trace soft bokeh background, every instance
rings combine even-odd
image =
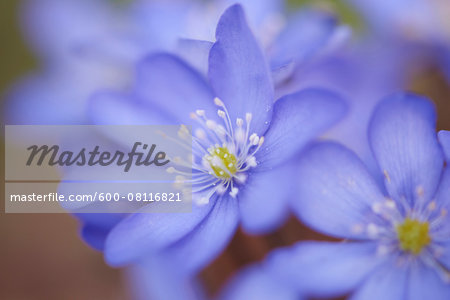
[[[0,299],[128,299],[129,295],[126,288],[124,276],[120,270],[110,268],[104,263],[101,255],[87,247],[78,236],[77,221],[68,215],[54,214],[8,214],[0,213]],[[292,218],[285,226],[275,233],[262,237],[250,237],[239,231],[226,251],[201,273],[201,277],[209,294],[216,294],[225,281],[239,268],[249,263],[260,260],[271,250],[282,245],[290,245],[301,239],[319,239],[323,238],[307,229]],[[3,101],[5,92],[8,86],[25,73],[38,67],[38,63],[28,49],[21,36],[18,21],[18,8],[21,1],[8,0],[0,2],[0,39],[2,43],[0,53],[0,91]],[[443,76],[432,64],[418,72],[410,90],[429,96],[437,103],[439,115],[439,129],[450,129],[450,89]],[[355,26],[361,26],[361,19],[345,6],[336,5],[345,22]],[[2,161],[1,169],[4,173],[3,152],[1,153]],[[291,1],[298,5],[304,1]]]
[[[106,265],[103,261],[102,255],[87,247],[78,236],[77,221],[66,214],[4,214],[3,185],[2,183],[0,223],[0,299],[10,300],[87,299],[128,299],[121,272]],[[18,9],[21,1],[12,0],[0,1],[0,38],[1,42],[0,59],[0,91],[3,103],[6,88],[23,74],[37,67],[38,63],[27,48],[21,36],[18,21]],[[1,163],[1,169],[4,177],[4,157],[2,144]]]

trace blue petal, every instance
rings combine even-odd
[[[346,112],[346,104],[338,95],[327,90],[310,88],[296,93],[285,96],[280,99],[275,103],[274,108],[272,123],[268,131],[265,135],[265,140],[261,149],[257,154],[257,159],[260,165],[258,169],[272,168],[289,159],[306,145],[342,118]]]
[[[407,296],[406,285],[407,287],[408,273],[407,264],[403,264],[403,266],[399,266],[397,261],[388,261],[367,279],[363,284],[350,298],[352,300],[388,300],[411,299]]]
[[[83,240],[92,247],[97,250],[101,251],[104,249],[104,245],[106,238],[110,231],[119,221],[123,219],[124,214],[105,213],[83,213],[81,214],[74,214],[82,223],[82,225],[80,233]]]
[[[61,54],[70,55],[78,44],[88,41],[93,41],[111,31],[111,26],[113,19],[112,11],[105,1],[75,0],[68,0],[64,1],[54,0],[39,0],[37,1],[26,1],[26,5],[22,8],[22,20],[28,40],[37,51],[48,58],[53,59]]]
[[[436,203],[441,207],[448,209],[450,209],[450,167],[446,167],[446,168],[443,173],[439,187],[436,196]],[[449,228],[450,226],[450,222],[448,222]]]
[[[127,277],[132,293],[132,299],[139,300],[157,299],[172,300],[195,300],[206,299],[196,279],[186,275],[170,257],[160,256],[152,256],[129,268],[127,273]]]
[[[248,233],[257,234],[266,233],[275,229],[280,226],[287,216],[288,210],[288,202],[289,198],[293,193],[292,178],[294,175],[294,168],[292,164],[289,164],[271,171],[263,172],[257,172],[249,174],[248,180],[242,188],[238,195],[242,226]]]
[[[217,200],[214,207],[206,218],[200,223],[186,236],[183,239],[163,251],[169,257],[179,262],[180,267],[185,271],[189,273],[196,273],[208,264],[219,255],[231,239],[235,232],[238,224],[239,216],[237,200],[230,197],[222,197]]]
[[[285,286],[283,282],[276,281],[264,268],[258,265],[254,265],[243,270],[233,277],[229,283],[228,282],[219,298],[221,300],[246,300],[250,299],[267,300],[273,299],[284,300],[301,300],[300,295],[296,291]]]
[[[438,256],[438,260],[450,271],[450,242],[448,238],[450,231],[450,221],[447,215],[450,210],[450,169],[448,166],[443,174],[439,188],[435,199],[436,199],[437,208],[434,214],[430,217],[430,221],[436,218],[445,218],[441,221],[439,226],[435,226],[433,230],[433,235],[438,237],[439,241],[435,240],[436,246],[442,250],[442,255]]]
[[[206,41],[187,39],[180,39],[177,45],[177,49],[176,50],[177,54],[203,75],[207,77],[209,52],[213,44],[212,42]]]
[[[319,297],[328,297],[339,296],[352,290],[360,284],[383,260],[376,259],[376,244],[371,242],[351,242],[347,243],[319,242],[301,242],[292,247],[279,250],[271,254],[267,259],[267,267],[271,272],[273,277],[307,295]]]
[[[273,20],[274,17],[282,13],[285,8],[286,3],[282,0],[267,0],[263,1],[245,0],[241,0],[237,1],[233,0],[218,0],[221,2],[227,7],[238,2],[243,7],[245,12],[248,17],[249,25],[250,23],[252,29],[263,28],[268,25],[269,22]]]
[[[153,124],[157,125],[168,124],[174,124],[178,123],[177,121],[164,114],[164,112],[153,109],[149,109],[149,107],[135,100],[132,95],[123,94],[111,92],[98,92],[90,100],[88,104],[88,111],[90,118],[95,124],[102,125],[114,124],[137,125],[142,125]]]
[[[448,300],[450,296],[450,284],[444,281],[434,269],[419,262],[418,263],[410,267],[410,273],[407,288],[407,299],[414,300],[426,300],[430,299],[437,300]]]
[[[83,225],[80,233],[83,240],[89,245],[95,249],[101,252],[104,248],[105,241],[110,229],[106,229],[93,226],[89,225]]]
[[[155,252],[167,247],[183,238],[196,228],[208,214],[212,207],[212,203],[201,207],[193,206],[191,213],[136,213],[125,219],[112,229],[105,243],[105,258],[108,263],[112,265],[123,265],[137,259],[145,254],[151,255],[151,253]]]
[[[289,18],[288,23],[281,33],[280,33],[269,52],[272,58],[271,63],[272,69],[276,69],[286,65],[292,62],[297,63],[301,63],[312,57],[324,49],[327,44],[331,39],[338,28],[338,22],[337,17],[324,11],[308,9],[299,12]]]
[[[372,150],[378,163],[380,169],[385,176],[385,184],[390,196],[397,200],[404,196],[411,204],[420,197],[429,200],[434,196],[443,167],[443,155],[437,140],[435,129],[436,119],[436,112],[431,102],[424,98],[416,95],[400,93],[391,96],[382,101],[376,108],[369,127],[369,138]]]
[[[297,178],[298,192],[297,196],[291,203],[296,214],[307,224],[317,230],[334,236],[348,238],[366,238],[363,228],[372,221],[370,218],[373,214],[371,207],[372,203],[383,200],[383,196],[374,180],[362,162],[358,159],[354,153],[339,144],[328,142],[315,145],[305,153],[304,153],[298,166],[298,174]]]
[[[226,105],[232,120],[239,118],[245,118],[245,113],[252,113],[253,117],[251,125],[251,131],[261,135],[268,128],[272,112],[272,104],[274,100],[274,93],[269,68],[262,52],[247,24],[242,7],[238,5],[234,5],[225,11],[220,20],[216,32],[217,41],[213,46],[210,52],[209,63],[209,77],[216,94]]]
[[[173,49],[181,36],[185,36],[199,38],[197,30],[206,31],[202,28],[196,27],[191,18],[196,16],[196,10],[199,9],[196,1],[154,1],[140,0],[138,1],[131,1],[129,13],[129,21],[134,26],[136,38],[138,39],[140,45],[145,45],[148,50],[153,51],[160,51],[164,49]],[[212,34],[207,37],[204,36],[200,38],[209,38]]]
[[[5,116],[7,124],[44,124],[48,125],[57,124],[76,124],[85,123],[84,109],[85,101],[91,91],[85,86],[75,88],[72,80],[79,80],[79,76],[75,74],[70,74],[66,71],[52,69],[44,72],[27,76],[14,86],[8,93],[5,108]]]
[[[446,159],[447,163],[450,163],[450,131],[449,131],[442,130],[438,133],[439,141],[443,149]]]
[[[155,109],[163,112],[179,123],[186,124],[192,124],[190,113],[200,109],[205,111],[208,118],[215,118],[217,115],[217,108],[214,103],[214,96],[206,81],[202,75],[176,56],[169,54],[162,53],[149,56],[141,62],[138,66],[137,90],[139,95],[150,109]]]

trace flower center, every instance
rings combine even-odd
[[[192,135],[186,126],[182,125],[178,133],[180,139],[179,143],[184,147],[192,149],[192,158],[187,161],[179,157],[172,158],[177,167],[168,167],[167,172],[179,174],[177,180],[181,187],[184,182],[191,184],[193,200],[198,204],[206,204],[215,195],[222,195],[226,193],[233,197],[237,196],[240,187],[246,182],[248,170],[257,166],[256,154],[264,142],[264,137],[250,132],[250,125],[252,118],[252,113],[246,113],[244,118],[238,118],[233,122],[224,103],[219,99],[215,97],[214,102],[218,108],[217,113],[218,119],[209,119],[204,110],[197,110],[189,115],[193,120],[197,121],[199,125]],[[190,175],[193,179],[187,180]]]
[[[220,179],[227,179],[231,177],[236,174],[237,170],[237,160],[236,156],[229,151],[227,147],[210,147],[208,150],[209,154],[204,157],[208,162],[215,176]]]
[[[403,223],[397,226],[397,234],[401,249],[412,253],[417,256],[423,249],[425,247],[429,245],[431,241],[431,238],[429,234],[429,222],[421,222],[414,219],[406,218]]]

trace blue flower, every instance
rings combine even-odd
[[[179,265],[168,257],[152,256],[134,265],[130,266],[127,270],[127,280],[131,288],[132,299],[139,300],[155,299],[174,300],[200,300],[207,299],[206,294],[199,281],[194,277],[190,276],[181,271]]]
[[[255,264],[245,268],[231,278],[231,279],[222,290],[218,299],[223,300],[244,300],[248,299],[269,300],[273,299],[286,300],[301,300],[305,298],[297,290],[297,289],[284,284],[283,281],[279,281],[267,268],[264,263],[262,264]]]
[[[179,259],[187,269],[197,270],[211,260],[226,244],[231,237],[240,221],[248,232],[259,233],[271,230],[282,222],[287,212],[287,204],[292,176],[292,166],[285,163],[307,144],[343,116],[346,110],[345,104],[336,94],[320,89],[309,89],[285,96],[274,103],[274,93],[269,68],[262,52],[247,25],[241,6],[237,5],[231,7],[223,14],[217,27],[216,40],[209,53],[208,79],[174,55],[166,54],[156,54],[144,59],[139,66],[135,90],[129,95],[107,92],[98,94],[89,105],[92,119],[99,124],[192,124],[194,136],[193,195],[195,203],[191,214],[134,214],[121,221],[109,232],[104,245],[106,260],[113,265],[121,265],[132,261],[144,255],[162,251],[175,260]],[[168,172],[178,172],[178,168],[169,168]]]
[[[427,59],[430,61],[435,61],[447,75],[450,81],[450,67],[448,63],[450,55],[450,32],[447,20],[447,17],[450,12],[450,6],[448,1],[444,0],[408,0],[386,1],[366,0],[362,1],[358,0],[346,0],[359,11],[364,18],[370,30],[370,34],[381,37],[386,45],[400,41],[405,43],[409,43],[414,50],[420,49],[423,55],[422,60],[427,64]],[[418,62],[411,61],[413,64]]]
[[[202,71],[205,69],[204,59],[211,43],[205,41],[214,40],[214,28],[221,12],[233,1],[225,0],[217,0],[207,4],[196,1],[155,1],[141,0],[122,6],[118,9],[107,0],[69,0],[65,1],[49,0],[28,1],[24,6],[22,13],[26,39],[41,61],[43,68],[26,76],[14,85],[7,97],[6,118],[9,123],[20,124],[85,124],[89,121],[86,116],[86,101],[96,90],[104,88],[127,89],[132,81],[132,72],[134,64],[148,54],[157,51],[173,51]],[[311,12],[305,12],[291,18],[284,30],[277,36],[284,24],[284,0],[271,0],[260,3],[254,1],[240,0],[249,15],[250,22],[258,37],[267,46],[269,54],[277,61],[291,59],[293,53],[303,61],[313,53],[324,47],[333,34],[334,22]]]
[[[351,151],[336,143],[330,142],[319,143],[313,146],[302,155],[299,166],[297,199],[293,203],[294,212],[307,224],[323,233],[346,240],[342,242],[301,242],[292,247],[276,250],[267,257],[264,262],[243,271],[224,289],[224,299],[243,299],[262,294],[276,295],[270,291],[283,291],[286,297],[277,299],[294,299],[293,294],[299,296],[332,297],[353,292],[351,299],[450,299],[450,220],[448,214],[450,207],[450,168],[445,168],[441,146],[447,154],[446,158],[448,164],[450,147],[450,132],[442,130],[439,134],[440,145],[435,130],[436,115],[433,106],[427,99],[411,94],[396,94],[382,101],[377,107],[370,124],[369,139],[380,170],[385,179],[383,188],[372,178],[364,164]]]

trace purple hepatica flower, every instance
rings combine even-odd
[[[440,146],[436,137],[435,126],[436,116],[433,106],[428,100],[412,94],[396,94],[379,103],[372,119],[369,134],[372,148],[380,169],[385,177],[385,190],[379,187],[364,165],[353,152],[336,143],[326,142],[314,145],[302,155],[299,166],[298,191],[297,200],[293,202],[295,212],[305,223],[322,232],[338,238],[345,238],[345,242],[301,242],[292,247],[277,250],[273,252],[260,264],[245,269],[226,286],[221,299],[249,299],[257,295],[264,295],[260,299],[269,299],[278,293],[283,296],[276,299],[294,299],[307,296],[322,297],[333,297],[353,292],[349,299],[360,300],[380,299],[405,300],[450,299],[450,220],[448,214],[450,207],[450,168],[444,168],[441,146],[447,154],[447,163],[450,158],[450,132],[442,130],[439,134]]]
[[[412,94],[396,94],[381,102],[376,108],[369,127],[370,144],[380,170],[384,177],[384,189],[379,186],[353,152],[335,143],[323,143],[315,146],[302,156],[299,166],[298,189],[298,198],[293,204],[294,211],[304,222],[317,230],[335,237],[353,240],[341,243],[315,242],[301,244],[291,249],[281,251],[271,257],[272,272],[283,275],[288,282],[314,294],[329,296],[355,291],[351,299],[449,299],[450,293],[450,220],[447,213],[450,208],[450,168],[444,168],[442,151],[437,139],[435,129],[436,116],[434,108],[428,100]],[[444,147],[448,149],[447,131],[441,134]]]
[[[185,124],[193,126],[194,139],[193,182],[193,197],[196,203],[191,214],[134,214],[126,218],[113,228],[106,238],[105,253],[107,261],[114,265],[125,264],[149,253],[162,251],[175,260],[179,258],[187,269],[197,270],[213,258],[225,245],[234,232],[240,220],[247,231],[257,233],[268,231],[279,225],[286,215],[287,209],[286,201],[290,191],[291,168],[284,163],[319,134],[340,119],[346,111],[345,103],[336,95],[325,90],[315,89],[304,90],[281,98],[274,104],[273,89],[268,66],[263,54],[247,25],[241,6],[236,5],[229,8],[220,19],[216,33],[217,40],[212,47],[209,56],[208,80],[177,57],[167,54],[151,55],[139,65],[136,90],[131,98],[112,93],[99,94],[91,103],[91,115],[97,123]],[[179,168],[170,168],[169,172],[178,172]]]

